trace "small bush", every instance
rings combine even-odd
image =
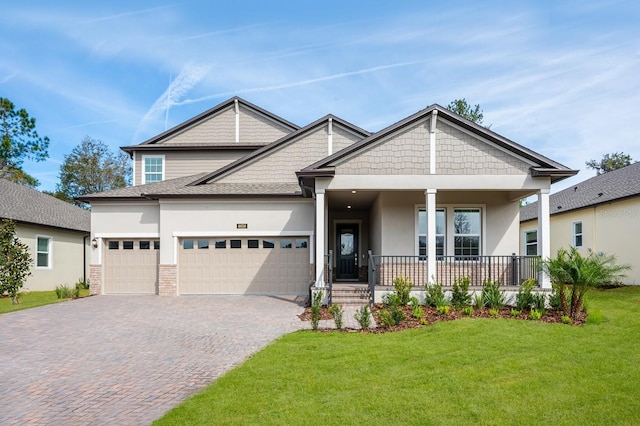
[[[418,304],[412,304],[411,307],[411,313],[414,318],[419,319],[424,315],[424,311],[422,307]]]
[[[395,278],[393,282],[396,295],[397,295],[398,301],[401,306],[405,306],[409,304],[410,300],[410,295],[413,284],[409,277],[398,276],[400,277]]]
[[[421,320],[420,318],[420,324],[426,326],[429,324],[426,318],[422,318]]]
[[[451,308],[447,305],[440,305],[436,307],[436,311],[440,314],[442,315],[446,315],[449,313],[450,309]]]
[[[435,307],[440,306],[447,305],[447,301],[443,290],[442,289],[442,285],[438,283],[435,283],[431,285],[426,284],[425,301],[426,306],[430,306]]]
[[[70,288],[69,286],[65,285],[60,285],[56,287],[55,292],[58,299],[69,299],[78,298],[79,296],[79,290],[80,290],[77,286],[74,288]]]
[[[553,286],[553,290],[549,296],[548,300],[549,304],[550,307],[555,310],[561,310],[562,308],[561,296],[558,293],[558,291],[564,291],[559,289],[562,287]]]
[[[539,311],[535,309],[532,309],[529,315],[530,319],[535,320],[540,320],[540,319],[542,316],[542,312]]]
[[[463,307],[471,305],[471,295],[469,294],[470,278],[467,276],[463,276],[465,277],[456,278],[452,288],[451,303],[456,309],[460,309]]]
[[[405,319],[405,315],[403,310],[396,306],[392,306],[390,310],[391,316],[395,324],[393,325],[397,325],[399,324]]]
[[[599,324],[603,321],[603,316],[601,311],[597,309],[592,309],[594,310],[590,310],[586,319],[586,322],[590,324]]]
[[[499,316],[499,310],[495,308],[490,308],[489,311],[489,315],[495,317]]]
[[[354,314],[354,318],[359,324],[363,330],[368,329],[371,324],[371,314],[368,305],[365,305]]]
[[[543,293],[535,293],[537,294],[532,294],[532,308],[536,309],[537,310],[545,310],[546,308],[546,295]]]
[[[500,290],[500,283],[489,280],[484,280],[482,287],[482,295],[483,305],[489,308],[500,309],[505,306],[506,300],[505,292]]]
[[[573,323],[573,321],[569,316],[565,315],[564,314],[561,318],[562,323],[566,324],[570,324],[569,325]]]
[[[474,293],[472,303],[473,303],[472,306],[477,309],[479,309],[483,307],[484,306],[484,302],[483,298],[482,293]]]
[[[525,310],[530,308],[533,304],[533,296],[532,291],[536,284],[536,280],[532,278],[524,281],[520,286],[517,294],[516,295],[516,301],[515,305],[516,309],[521,310]]]
[[[379,323],[380,321],[380,326],[384,328],[388,328],[394,326],[394,321],[389,310],[387,309],[383,309],[378,312]]]
[[[521,315],[522,311],[517,309],[511,309],[510,314],[513,317],[517,317]]]
[[[469,316],[473,315],[474,311],[474,308],[471,306],[467,306],[462,309],[462,314],[465,315]]]
[[[341,305],[333,304],[335,305],[330,306],[329,308],[329,312],[332,316],[334,319],[335,324],[337,329],[341,329],[343,326],[343,317],[344,311]]]
[[[89,280],[86,280],[82,278],[80,278],[76,283],[76,285],[75,285],[77,289],[88,289],[90,288],[90,284]]]
[[[400,305],[400,299],[397,294],[398,293],[387,293],[382,296],[383,305],[386,307],[396,306]]]
[[[321,316],[321,312],[323,295],[323,291],[319,291],[314,293],[312,302],[311,311],[311,316],[312,330],[317,330]]]

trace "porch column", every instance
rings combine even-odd
[[[538,217],[537,240],[537,251],[539,256],[543,259],[549,258],[551,254],[550,243],[550,218],[549,195],[550,190],[547,188],[543,188],[537,193],[538,203]],[[551,284],[550,277],[545,273],[541,272],[540,277],[540,283],[542,288],[551,288]]]
[[[427,227],[427,280],[429,283],[433,283],[437,282],[436,263],[436,189],[428,189],[425,191],[426,199]]]
[[[325,189],[316,189],[315,202],[315,253],[316,274],[315,285],[317,287],[324,287],[325,285],[324,277],[325,273],[325,236],[326,232],[325,227]]]

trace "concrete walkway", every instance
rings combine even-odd
[[[130,296],[96,296],[88,298],[0,315],[0,400],[4,401],[0,415],[0,425],[147,425],[281,335],[310,326],[309,322],[301,322],[296,315],[303,311],[301,304],[292,299],[261,296],[210,296],[186,297]]]

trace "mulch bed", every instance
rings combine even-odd
[[[416,319],[412,315],[410,306],[398,307],[404,311],[405,318],[399,325],[390,327],[382,327],[379,317],[379,312],[384,308],[382,304],[376,304],[371,309],[377,324],[377,328],[366,330],[370,333],[380,333],[400,331],[409,329],[426,327],[424,319],[429,325],[441,321],[451,321],[460,319],[465,317],[476,318],[502,318],[514,320],[537,321],[548,323],[561,323],[562,312],[557,310],[549,309],[546,312],[539,320],[533,320],[529,318],[529,311],[523,311],[519,316],[511,316],[511,307],[507,307],[499,310],[497,316],[491,315],[489,308],[474,309],[473,315],[466,315],[450,306],[449,314],[441,314],[437,312],[436,308],[422,306],[424,313],[422,319]],[[311,321],[311,308],[307,307],[303,313],[297,316],[303,321]],[[327,306],[323,306],[321,312],[321,320],[331,320],[334,318],[329,314]],[[581,312],[578,320],[574,321],[572,325],[577,326],[584,324],[587,316],[585,312]],[[346,331],[352,331],[347,329],[342,329]]]

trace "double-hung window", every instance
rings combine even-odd
[[[481,254],[481,210],[477,208],[467,208],[463,209],[454,209],[453,219],[454,233],[454,255],[461,260],[471,259]]]
[[[576,222],[573,222],[572,226],[573,228],[573,246],[577,248],[582,247],[583,245],[583,228],[581,220]]]
[[[40,236],[36,236],[36,268],[51,268],[51,237]]]
[[[427,216],[426,209],[418,209],[418,254],[422,260],[426,259],[427,253]],[[446,222],[445,218],[446,214],[444,209],[436,209],[436,256],[443,256],[445,253],[445,244]]]
[[[529,231],[526,231],[524,235],[524,241],[525,255],[533,256],[537,255],[537,230],[533,230]]]
[[[164,180],[164,156],[143,156],[143,184],[146,184],[155,182],[159,182]]]

